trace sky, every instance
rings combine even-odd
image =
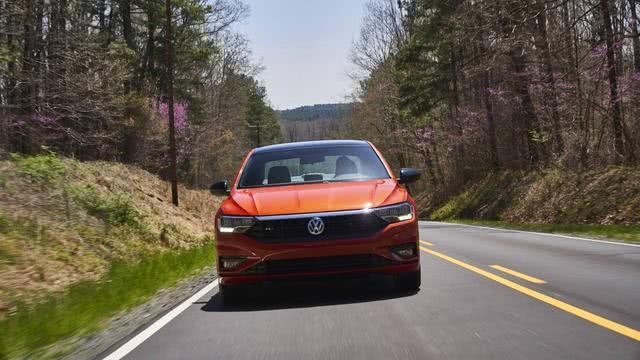
[[[244,0],[250,6],[250,16],[236,28],[250,40],[254,60],[263,65],[265,69],[258,77],[262,84],[266,86],[269,99],[274,108],[280,110],[299,106],[326,103],[345,102],[352,89],[352,82],[347,75],[350,69],[349,54],[352,43],[358,36],[366,0]]]

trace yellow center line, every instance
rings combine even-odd
[[[434,244],[433,243],[421,240],[420,239],[420,243],[422,243],[429,246],[434,246]]]
[[[446,255],[429,249],[424,247],[420,247],[421,250],[483,276],[531,297],[572,314],[576,316],[640,342],[640,331],[623,325],[607,319],[554,298],[523,286],[499,276],[461,261],[457,260]]]
[[[546,281],[543,280],[535,277],[531,276],[503,267],[499,265],[491,265],[490,267],[511,275],[518,277],[530,282],[538,284],[546,284]]]

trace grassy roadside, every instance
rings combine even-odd
[[[171,205],[169,184],[156,176],[136,167],[110,162],[81,162],[47,153],[35,156],[12,155],[9,160],[0,160],[0,360],[19,358],[58,358],[73,351],[79,336],[90,334],[105,326],[114,315],[147,301],[161,289],[171,287],[181,280],[213,266],[215,259],[213,247],[213,216],[220,201],[204,190],[190,189],[180,186],[180,208]]]
[[[549,233],[578,236],[597,239],[602,239],[617,240],[632,243],[640,244],[640,225],[610,225],[588,224],[525,224],[511,223],[503,221],[483,220],[457,219],[442,220],[442,221],[457,223],[493,227],[499,228],[520,230]]]
[[[105,325],[110,318],[120,312],[142,303],[149,299],[160,289],[172,286],[179,280],[212,266],[215,260],[215,252],[212,243],[189,249],[163,252],[147,256],[137,262],[115,261],[105,276],[97,281],[86,281],[73,285],[61,295],[53,296],[34,307],[0,321],[0,327],[2,334],[0,338],[0,359],[7,359],[27,357],[43,357],[41,350],[52,344],[69,337],[93,332]],[[47,353],[46,357],[59,357],[60,353]],[[63,353],[72,349],[56,349]]]

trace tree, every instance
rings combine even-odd
[[[624,163],[637,164],[637,147],[633,140],[640,137],[640,122],[635,121],[640,110],[637,64],[637,1],[615,0],[549,2],[541,0],[455,1],[433,0],[400,0],[398,6],[404,39],[397,47],[384,46],[392,36],[380,22],[371,22],[381,8],[369,7],[364,19],[361,38],[354,46],[352,59],[361,72],[354,96],[357,101],[350,127],[355,135],[381,143],[393,166],[418,159],[424,164],[427,175],[422,187],[428,186],[436,202],[462,190],[466,181],[485,176],[490,172],[514,169],[527,170],[558,166],[586,169]],[[387,4],[381,0],[374,3]]]
[[[638,29],[640,25],[640,21],[638,20],[637,9],[637,0],[629,0],[629,4],[631,17],[631,21],[630,25],[632,41],[634,60],[634,68],[635,72],[640,72],[640,35]]]
[[[358,40],[353,43],[350,58],[353,64],[362,72],[369,73],[381,66],[394,56],[403,45],[406,40],[406,33],[403,27],[403,13],[400,7],[401,3],[395,0],[370,0],[366,5],[366,11]]]
[[[167,179],[175,179],[203,187],[214,177],[236,166],[237,158],[249,149],[248,131],[245,127],[249,101],[244,101],[249,87],[238,79],[255,76],[262,68],[251,60],[251,50],[246,39],[234,31],[233,25],[248,16],[248,7],[240,0],[186,0],[170,3],[171,31],[167,31],[166,3],[153,0],[92,0],[77,2],[62,0],[0,1],[0,147],[9,152],[37,153],[46,149],[85,160],[105,159],[134,163]]]
[[[616,163],[621,163],[626,157],[623,141],[622,116],[620,102],[618,95],[617,73],[616,62],[614,55],[614,38],[609,9],[609,0],[600,0],[599,4],[601,13],[604,38],[606,46],[607,68],[609,87],[609,104],[611,108],[611,120],[613,128],[614,146],[614,155],[616,159]]]
[[[266,102],[266,87],[258,85],[257,81],[251,78],[246,79],[248,85],[247,89],[249,102],[247,112],[247,126],[251,129],[251,133],[256,135],[252,142],[254,147],[262,146],[275,143],[281,141],[282,135],[280,127],[273,110]]]
[[[177,180],[177,159],[176,148],[175,125],[174,98],[174,69],[173,65],[174,61],[173,40],[172,33],[172,11],[171,0],[165,0],[166,14],[166,25],[165,34],[166,38],[167,68],[167,88],[168,110],[169,132],[169,159],[170,163],[169,170],[171,185],[172,202],[174,206],[179,206]]]
[[[560,119],[557,88],[552,62],[552,57],[548,39],[547,22],[547,3],[543,0],[535,0],[534,8],[538,11],[535,17],[535,32],[536,46],[539,50],[543,65],[543,79],[548,91],[550,111],[552,120],[553,148],[554,153],[558,155],[563,152],[564,144],[562,136],[562,132],[560,126]]]

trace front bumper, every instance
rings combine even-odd
[[[248,283],[267,280],[306,276],[315,276],[354,273],[390,273],[407,272],[419,270],[418,231],[418,224],[414,216],[412,220],[391,224],[369,236],[336,240],[293,242],[271,244],[257,241],[247,235],[238,233],[217,233],[217,241],[216,245],[219,257],[240,258],[245,259],[240,265],[230,270],[221,269],[219,260],[217,266],[221,284],[226,285]],[[403,245],[415,245],[415,256],[401,257],[392,250]]]

